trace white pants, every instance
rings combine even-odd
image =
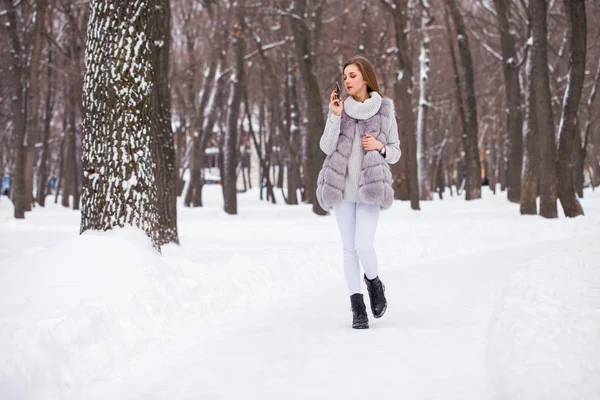
[[[378,205],[365,204],[348,201],[343,201],[333,209],[342,239],[343,250],[344,270],[350,295],[357,293],[361,293],[361,282],[360,265],[361,263],[368,279],[373,279],[378,276],[378,261],[373,245],[380,209]]]

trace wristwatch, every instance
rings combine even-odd
[[[386,149],[385,144],[379,151],[380,154],[385,157],[386,153]]]

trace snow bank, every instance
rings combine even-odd
[[[51,399],[63,398],[99,379],[109,379],[133,356],[142,352],[168,335],[167,325],[170,319],[185,309],[196,295],[185,283],[181,270],[165,264],[142,232],[132,228],[125,228],[106,233],[92,232],[74,238],[55,247],[39,250],[10,260],[0,268],[0,279],[3,289],[0,294],[0,399]]]
[[[590,249],[584,253],[557,246],[544,257],[532,261],[524,268],[512,274],[495,311],[490,329],[487,357],[488,371],[496,399],[600,399],[600,284],[599,251],[594,239],[588,239],[578,243],[578,247]]]

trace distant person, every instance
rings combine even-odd
[[[374,67],[367,59],[357,55],[346,62],[343,68],[343,83],[348,96],[342,100],[338,85],[331,93],[328,119],[319,145],[327,156],[318,178],[317,198],[321,206],[326,210],[334,212],[342,239],[344,269],[348,287],[353,315],[352,328],[365,329],[370,327],[361,288],[360,263],[364,270],[364,279],[369,294],[371,310],[375,318],[380,318],[388,308],[384,292],[385,288],[378,275],[378,260],[373,246],[380,210],[391,207],[394,197],[391,172],[389,165],[397,162],[401,154],[393,103],[390,99],[382,97]]]

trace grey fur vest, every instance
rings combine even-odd
[[[341,117],[340,134],[335,152],[327,157],[318,176],[317,187],[317,200],[323,209],[330,211],[342,201],[346,175],[354,137],[357,133],[363,136],[368,133],[372,135],[379,141],[385,145],[388,143],[387,132],[390,132],[391,124],[395,123],[394,106],[390,99],[384,98],[378,112],[370,118],[365,120],[355,120],[343,112]],[[378,151],[373,150],[365,153],[362,163],[359,181],[359,201],[362,203],[378,205],[384,209],[391,207],[394,197],[392,186],[392,176],[390,168],[385,158],[380,155]]]

